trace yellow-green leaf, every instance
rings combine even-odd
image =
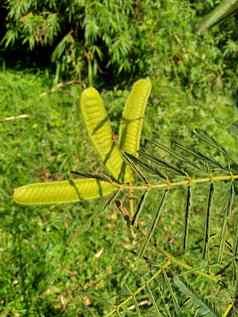
[[[98,198],[103,197],[119,189],[110,182],[98,180],[93,178],[86,178],[84,179],[77,179],[73,180],[39,183],[32,184],[23,186],[15,189],[13,197],[14,201],[19,204],[26,205],[34,205],[57,204],[77,202],[83,200],[89,200]]]
[[[88,132],[93,144],[100,156],[104,164],[113,177],[117,179],[129,181],[132,177],[132,173],[130,167],[126,166],[124,162],[120,151],[117,145],[113,140],[111,124],[101,96],[95,88],[90,87],[84,90],[81,96],[80,105],[81,103],[81,109]]]
[[[137,157],[137,151],[139,150],[141,134],[143,126],[144,116],[145,110],[152,86],[151,82],[149,78],[145,79],[141,79],[135,82],[132,88],[132,90],[128,97],[123,113],[121,122],[120,127],[119,135],[120,149]]]

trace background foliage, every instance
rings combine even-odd
[[[125,1],[73,1],[69,3],[60,1],[33,1],[25,0],[20,2],[16,1],[5,1],[6,18],[5,23],[6,32],[1,42],[7,47],[12,46],[22,50],[31,50],[35,54],[44,47],[51,52],[51,60],[56,64],[56,82],[62,75],[81,79],[87,75],[89,81],[98,78],[98,86],[120,85],[124,78],[133,81],[135,77],[149,74],[155,83],[153,92],[155,97],[160,120],[156,116],[156,122],[160,127],[160,134],[167,133],[166,124],[161,124],[161,120],[172,121],[175,133],[184,134],[188,133],[183,125],[189,119],[193,124],[193,128],[201,125],[210,130],[217,137],[235,146],[234,140],[224,131],[222,135],[216,130],[219,123],[219,117],[225,117],[214,109],[232,110],[225,106],[234,103],[232,99],[236,94],[237,86],[235,78],[236,69],[230,71],[230,67],[238,67],[232,61],[236,57],[235,40],[235,18],[229,19],[229,32],[220,32],[221,26],[217,27],[219,32],[214,31],[214,36],[200,36],[193,30],[198,19],[195,12],[188,1],[182,1],[178,7],[175,1],[161,1],[155,2],[150,0],[141,2]],[[219,2],[211,1],[208,3],[196,2],[195,6],[199,14],[203,14],[215,6]],[[211,112],[215,113],[214,126],[210,120],[208,127],[204,120],[204,116]],[[116,79],[112,75],[116,73],[124,73]],[[179,117],[176,113],[179,108]]]
[[[166,263],[170,261],[165,272],[129,301],[119,313],[123,316],[150,316],[156,314],[160,316],[200,316],[198,299],[207,299],[223,313],[235,297],[236,280],[234,266],[224,269],[231,259],[234,263],[229,246],[232,242],[236,212],[230,223],[225,256],[220,265],[217,260],[217,243],[222,222],[222,209],[225,197],[220,194],[230,186],[224,183],[217,190],[212,232],[215,236],[208,261],[201,259],[201,229],[204,219],[208,187],[198,187],[194,193],[193,224],[188,254],[180,254],[183,228],[184,190],[172,192],[168,204],[145,259],[136,259],[135,254],[148,231],[160,198],[156,194],[149,197],[140,223],[141,231],[134,240],[123,218],[115,207],[104,209],[104,202],[91,203],[87,202],[72,206],[27,208],[16,206],[10,201],[13,188],[30,182],[66,178],[70,170],[102,171],[87,138],[78,106],[79,96],[82,88],[92,81],[103,94],[116,134],[118,130],[118,123],[131,82],[146,75],[151,77],[153,84],[152,96],[147,109],[142,144],[146,139],[159,141],[167,145],[176,140],[190,146],[200,146],[198,140],[192,136],[192,129],[200,127],[214,137],[237,159],[237,16],[233,15],[201,36],[194,30],[201,18],[221,1],[183,1],[179,0],[159,1],[117,1],[57,1],[7,0],[1,3],[1,61],[0,86],[1,91],[0,132],[3,137],[0,146],[0,249],[0,312],[4,316],[103,316],[113,310],[114,305],[126,299]],[[80,85],[56,86],[57,82],[65,79],[80,80]],[[4,119],[26,113],[28,118],[8,121]],[[151,305],[154,297],[161,311],[159,315],[155,305]],[[195,297],[191,295],[181,282],[193,290]],[[43,54],[47,54],[49,61],[42,61]],[[219,157],[217,153],[210,151],[209,155]],[[180,280],[174,279],[175,273]]]
[[[51,52],[51,60],[56,63],[57,75],[70,73],[75,77],[81,78],[82,73],[87,72],[87,66],[95,77],[97,71],[104,72],[110,77],[110,72],[117,72],[126,71],[132,74],[140,70],[145,71],[146,65],[140,64],[140,57],[148,50],[143,46],[143,34],[140,30],[144,18],[143,9],[137,3],[130,0],[124,1],[41,1],[33,1],[25,0],[20,2],[16,1],[6,1],[5,7],[7,11],[6,18],[6,32],[2,41],[6,47],[10,46],[19,45],[23,48],[35,51],[42,47],[47,47]],[[110,71],[106,70],[110,66]],[[137,41],[133,40],[137,37]]]

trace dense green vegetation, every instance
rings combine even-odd
[[[201,143],[193,133],[196,128],[204,130],[228,151],[234,161],[238,163],[237,136],[237,17],[233,15],[203,34],[195,32],[197,22],[221,1],[183,1],[179,0],[159,1],[54,1],[13,0],[2,3],[0,74],[1,103],[0,108],[0,229],[0,316],[206,316],[235,316],[236,305],[228,306],[236,301],[236,240],[237,197],[233,197],[232,214],[228,222],[223,258],[218,258],[221,230],[231,187],[229,182],[216,184],[212,207],[209,253],[207,259],[202,258],[203,229],[210,185],[195,186],[192,193],[191,225],[187,253],[182,253],[186,191],[183,187],[168,193],[162,216],[143,258],[137,256],[149,232],[163,192],[155,192],[148,197],[139,224],[139,230],[131,229],[118,209],[114,204],[105,208],[105,199],[94,202],[83,202],[73,205],[38,207],[21,207],[12,202],[13,189],[19,186],[40,181],[61,180],[69,177],[70,171],[103,172],[103,165],[99,163],[87,135],[79,107],[79,99],[82,89],[92,82],[102,94],[113,125],[114,133],[118,133],[118,123],[131,83],[140,77],[150,76],[153,86],[145,119],[142,141],[150,151],[152,140],[170,146],[174,140],[192,148],[200,149],[210,157],[223,161],[217,150]],[[45,51],[50,58],[46,63],[39,60]],[[62,80],[73,80],[71,84],[61,84]],[[114,307],[125,301],[117,311]]]

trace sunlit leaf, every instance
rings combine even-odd
[[[149,78],[145,79],[142,79],[135,82],[129,95],[123,112],[122,119],[120,126],[119,137],[120,147],[123,151],[133,155],[137,155],[137,151],[139,150],[141,134],[143,126],[144,116],[145,110],[152,86],[151,82]]]
[[[80,179],[61,181],[38,183],[23,186],[15,189],[13,197],[14,201],[19,204],[26,205],[36,205],[53,204],[70,203],[77,202],[83,200],[94,199],[106,196],[117,190],[116,186],[109,182],[103,181],[93,178]]]
[[[106,110],[102,99],[100,95],[97,90],[91,87],[84,90],[81,96],[81,102],[80,100],[82,114],[90,137],[94,146],[99,154],[104,164],[113,177],[117,179],[123,180],[130,180],[132,176],[131,175],[131,170],[124,162],[120,151],[117,145],[113,140],[111,124]]]

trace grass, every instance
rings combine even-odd
[[[107,268],[110,274],[110,263],[102,260],[102,266],[98,265],[96,254],[110,243],[110,236],[105,237],[106,230],[101,229],[107,225],[103,205],[97,210],[87,203],[76,206],[65,206],[55,209],[54,207],[38,209],[34,208],[27,209],[16,206],[11,203],[11,195],[14,187],[41,179],[64,178],[69,171],[89,164],[86,157],[87,147],[80,132],[82,128],[78,113],[78,104],[71,104],[71,99],[57,94],[40,97],[47,89],[45,80],[39,76],[25,74],[22,80],[22,74],[12,73],[1,73],[1,81],[5,83],[2,88],[5,93],[1,113],[1,119],[24,113],[30,116],[26,119],[21,119],[9,122],[1,121],[1,135],[3,135],[1,147],[1,176],[1,212],[1,285],[1,293],[3,312],[13,315],[22,314],[41,314],[37,312],[64,314],[61,302],[70,302],[70,298],[75,297],[68,311],[74,311],[74,307],[80,305],[76,309],[81,310],[86,297],[90,298],[95,288],[102,287],[105,281],[101,280],[101,271]],[[65,292],[65,286],[71,279],[75,281]],[[91,231],[95,222],[99,225],[96,231]],[[91,305],[97,307],[97,302],[96,298]],[[111,247],[113,252],[116,241]],[[85,286],[87,283],[93,286]]]
[[[10,198],[15,187],[32,182],[66,178],[71,170],[95,171],[100,169],[91,146],[88,144],[78,105],[80,89],[74,86],[50,94],[50,81],[47,75],[8,71],[2,71],[0,75],[1,85],[1,103],[0,132],[2,136],[0,147],[0,218],[0,316],[140,316],[153,316],[162,311],[161,316],[194,316],[197,307],[182,294],[173,282],[173,275],[179,275],[193,291],[188,293],[196,292],[195,303],[204,298],[217,305],[218,311],[224,311],[230,303],[235,289],[235,278],[231,284],[233,271],[231,266],[221,274],[215,275],[227,264],[231,254],[228,247],[225,252],[225,258],[221,265],[217,264],[217,249],[218,233],[211,243],[209,261],[201,260],[202,241],[201,228],[204,222],[207,189],[205,185],[196,189],[193,194],[196,198],[193,210],[188,253],[183,255],[181,251],[183,235],[183,213],[185,202],[183,189],[170,192],[162,217],[143,259],[135,255],[140,249],[149,230],[159,199],[158,193],[151,194],[140,220],[140,232],[131,232],[119,211],[114,207],[103,208],[105,201],[85,202],[76,205],[25,208],[15,205]],[[221,225],[220,208],[214,208],[212,233],[217,233]],[[223,198],[217,186],[216,206],[222,205]],[[220,189],[228,188],[230,184],[223,184]],[[115,306],[125,301],[116,312]],[[28,118],[16,118],[25,113]],[[228,243],[232,243],[230,234],[227,238]],[[14,115],[15,119],[5,120]]]
[[[99,168],[96,160],[92,160],[93,152],[87,141],[79,111],[78,97],[80,92],[77,88],[70,88],[66,91],[50,94],[49,89],[49,81],[47,76],[5,71],[0,73],[2,94],[0,126],[2,138],[1,146],[1,171],[0,186],[1,190],[0,213],[1,220],[0,231],[1,248],[0,271],[0,296],[1,300],[0,311],[3,316],[100,316],[111,309],[116,302],[119,294],[125,292],[124,288],[128,281],[126,275],[134,270],[134,255],[128,250],[131,246],[127,227],[117,210],[111,209],[105,210],[103,201],[92,203],[86,202],[74,205],[42,208],[26,208],[17,206],[12,203],[11,197],[14,187],[40,180],[62,179],[68,176],[70,170],[89,170],[94,171]],[[136,283],[131,276],[130,287],[135,287]],[[27,114],[28,118],[16,118],[23,114]],[[141,274],[146,271],[141,267]],[[14,116],[13,120],[6,120]]]

